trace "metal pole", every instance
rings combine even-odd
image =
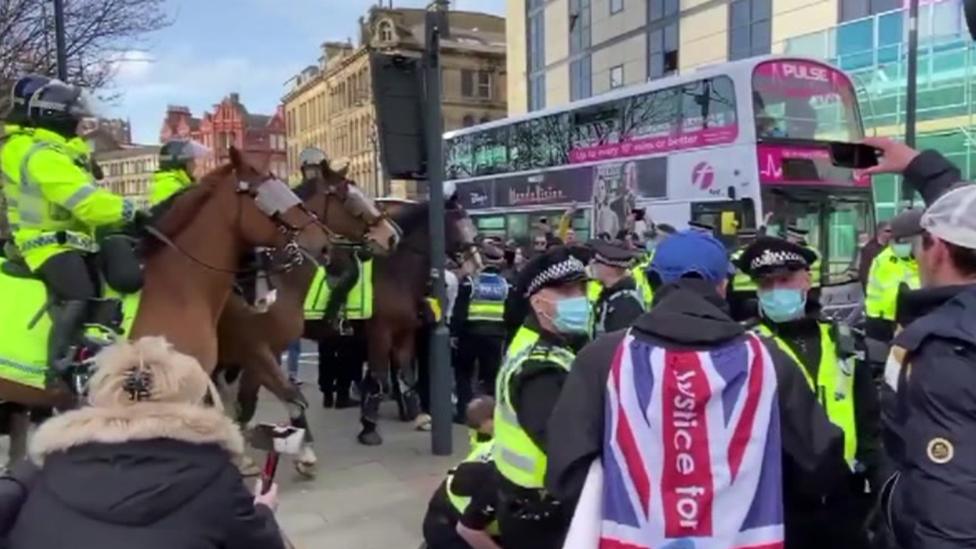
[[[56,49],[57,75],[60,80],[67,81],[68,76],[65,32],[64,9],[64,0],[54,0],[54,6],[55,27]]]
[[[434,0],[428,8],[425,22],[426,48],[424,65],[427,115],[426,119],[427,157],[427,180],[429,199],[429,221],[431,264],[431,275],[433,279],[433,295],[444,308],[447,304],[444,270],[446,252],[444,218],[445,212],[443,189],[441,86],[440,39],[449,30],[439,27],[447,20],[438,13],[446,8],[447,0]],[[444,456],[452,454],[452,424],[451,381],[449,346],[449,334],[445,321],[445,314],[441,314],[432,332],[430,343],[430,397],[432,421],[431,438],[432,454]]]
[[[918,24],[919,0],[910,0],[908,23],[907,81],[906,100],[906,116],[905,143],[912,148],[916,147],[917,92],[918,54]],[[911,201],[914,192],[911,187],[902,179],[901,197],[903,201]]]

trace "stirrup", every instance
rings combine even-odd
[[[354,330],[351,324],[348,320],[343,317],[339,317],[337,325],[338,331],[341,336],[350,336],[354,334]]]

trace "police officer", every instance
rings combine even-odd
[[[594,334],[599,335],[629,327],[635,319],[644,312],[643,300],[629,271],[635,259],[635,252],[627,248],[624,243],[617,241],[609,242],[598,240],[592,243],[594,253],[591,268],[592,275],[599,281],[602,289],[594,308]]]
[[[864,547],[867,542],[863,534],[863,526],[871,503],[865,499],[865,483],[870,479],[872,491],[878,491],[882,479],[880,442],[880,407],[869,365],[855,359],[855,347],[849,330],[820,318],[819,305],[812,296],[811,267],[818,259],[815,252],[796,243],[772,237],[761,237],[743,251],[739,266],[757,284],[760,316],[758,331],[773,340],[780,349],[793,360],[830,420],[844,432],[844,456],[849,466],[850,480],[832,492],[825,491],[814,497],[786,497],[787,514],[795,519],[787,522],[787,547]]]
[[[730,313],[733,319],[742,322],[754,317],[756,312],[756,285],[750,276],[738,266],[743,253],[757,238],[757,230],[750,228],[742,228],[737,231],[736,248],[730,256],[731,261],[735,267],[735,272],[732,278],[729,294]]]
[[[76,130],[82,118],[93,115],[90,104],[81,88],[54,79],[36,87],[29,81],[38,77],[27,76],[14,85],[15,99],[26,103],[26,125],[31,131],[15,134],[7,139],[0,154],[0,168],[4,177],[8,219],[11,224],[14,242],[27,267],[44,281],[53,299],[51,307],[52,326],[48,342],[49,361],[54,373],[63,373],[69,363],[69,353],[76,341],[88,311],[89,300],[96,297],[98,278],[93,254],[98,250],[94,233],[96,228],[120,224],[134,219],[137,209],[132,201],[95,187],[86,159],[81,158],[68,147],[68,141],[77,138]]]
[[[176,139],[169,141],[160,148],[159,159],[159,167],[154,175],[149,187],[150,205],[155,206],[165,201],[194,183],[194,174],[197,167],[197,162],[202,160],[210,151],[205,146],[193,140]]]
[[[585,264],[563,247],[554,247],[532,259],[521,272],[519,284],[529,302],[530,312],[509,347],[497,381],[495,417],[495,463],[500,477],[498,518],[504,548],[509,549],[546,549],[559,546],[566,523],[566,514],[558,502],[551,498],[543,488],[547,460],[546,451],[549,435],[546,426],[576,351],[586,342],[590,313],[584,290],[586,275]]]
[[[458,292],[450,318],[452,336],[456,337],[455,392],[457,399],[457,417],[460,421],[473,394],[473,379],[476,369],[483,392],[493,396],[496,375],[502,361],[505,330],[503,322],[504,310],[510,287],[508,281],[500,274],[504,263],[504,253],[491,243],[485,243],[480,249],[485,268],[479,273],[464,276],[459,281]]]
[[[912,245],[909,240],[893,238],[889,244],[874,260],[869,271],[865,302],[865,313],[866,317],[865,328],[867,334],[870,338],[887,343],[894,337],[896,323],[898,296],[903,284],[913,291],[920,287],[918,264],[913,255]]]

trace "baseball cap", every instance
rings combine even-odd
[[[667,284],[689,275],[695,275],[717,284],[728,277],[730,265],[728,253],[724,245],[711,234],[692,229],[673,234],[658,245],[653,258],[647,270],[657,274],[663,283]]]
[[[907,210],[892,220],[892,236],[897,239],[913,236],[925,231],[946,242],[968,249],[976,249],[976,185],[967,183],[953,188],[941,196],[925,210]]]

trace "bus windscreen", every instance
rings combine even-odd
[[[829,140],[855,142],[863,137],[858,115],[855,91],[849,79],[840,71],[819,63],[801,60],[788,59],[771,61],[757,65],[753,75],[753,101],[756,120],[757,137],[761,140],[788,139],[825,141]]]

